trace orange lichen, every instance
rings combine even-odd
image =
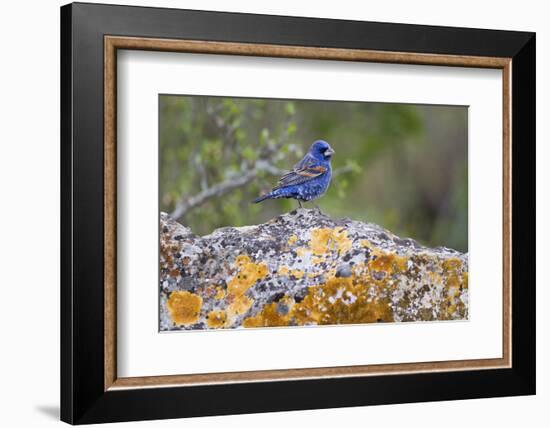
[[[329,251],[329,247],[328,247],[331,234],[333,229],[323,228],[321,229],[314,229],[311,233],[310,246],[312,250],[315,255],[322,255]]]
[[[295,269],[290,272],[290,276],[292,276],[296,278],[297,279],[301,279],[304,275],[304,271],[298,270],[299,269]]]
[[[446,283],[447,287],[457,288],[464,285],[466,289],[468,285],[467,272],[461,272],[462,266],[462,261],[457,258],[451,258],[444,260],[441,264],[444,273],[446,277]]]
[[[244,314],[253,304],[253,300],[244,295],[240,295],[233,298],[227,308],[227,318],[232,319],[237,316]]]
[[[315,265],[320,264],[327,261],[326,257],[322,256],[312,256],[311,261],[312,264]]]
[[[461,298],[461,289],[454,287],[449,289],[447,293],[447,298],[442,302],[441,309],[442,309],[437,319],[441,320],[458,319],[464,319],[467,315],[467,308],[463,302]]]
[[[460,259],[454,257],[444,260],[442,264],[442,267],[445,272],[454,271],[456,272],[458,270],[462,267],[462,263]]]
[[[372,248],[372,245],[370,241],[366,239],[362,239],[361,241],[360,239],[360,245],[365,248]]]
[[[362,282],[354,283],[353,278],[337,278],[333,277],[320,287],[310,287],[307,295],[301,302],[294,305],[291,313],[298,325],[311,324],[348,324],[382,322],[393,322],[393,315],[389,301],[385,298],[373,298],[368,295],[368,287]]]
[[[281,276],[287,276],[289,275],[290,269],[286,266],[280,266],[277,272],[278,275]]]
[[[273,327],[286,326],[289,324],[290,316],[289,306],[292,304],[287,298],[277,303],[270,303],[265,305],[260,312],[253,317],[249,317],[243,320],[243,327]],[[283,304],[286,308],[286,310],[281,310]]]
[[[449,275],[446,280],[446,284],[449,289],[458,289],[460,285],[460,281],[458,276],[454,274],[450,275]]]
[[[324,283],[308,287],[306,295],[297,301],[287,295],[277,301],[264,304],[253,316],[249,316],[240,321],[242,316],[248,313],[255,302],[245,294],[248,289],[269,274],[266,263],[256,263],[247,255],[239,255],[235,261],[236,274],[228,281],[227,288],[213,285],[206,288],[205,298],[224,300],[222,309],[210,311],[204,320],[210,329],[233,327],[236,322],[246,328],[303,325],[357,324],[394,321],[394,311],[404,321],[461,319],[467,316],[467,305],[462,300],[463,290],[468,287],[468,272],[463,270],[462,261],[457,258],[444,259],[430,256],[404,256],[370,246],[372,258],[367,262],[360,262],[353,266],[349,277],[336,277],[336,268],[332,262],[323,267],[322,276],[329,279]],[[301,248],[312,254],[311,263],[327,261],[326,252],[347,252],[351,243],[344,230],[324,228],[311,231],[310,249]],[[196,323],[199,319],[202,300],[200,296],[185,291],[172,293],[166,305],[175,324],[186,325]],[[402,281],[397,275],[404,276],[406,281],[417,281],[420,274],[427,285],[413,294],[404,296],[397,301],[390,302],[394,292]],[[280,265],[276,275],[297,279],[318,277],[320,273],[295,269],[290,266]],[[426,296],[430,299],[432,306],[419,306],[409,316],[406,311]],[[431,295],[434,286],[445,286],[445,292],[440,299]],[[411,264],[417,267],[408,269]]]
[[[200,312],[202,305],[202,298],[195,294],[185,291],[176,291],[171,293],[167,301],[166,306],[174,323],[180,325],[190,325],[196,323],[199,319]]]
[[[305,274],[304,271],[296,269],[291,270],[286,266],[280,266],[277,272],[278,276],[291,276],[297,279],[301,279]]]
[[[447,289],[447,295],[451,298],[456,298],[460,296],[460,290],[459,286],[452,286]]]
[[[225,311],[210,311],[206,317],[206,321],[209,328],[221,328],[225,326],[227,318],[227,315]]]
[[[325,284],[309,287],[307,295],[298,303],[286,296],[280,301],[266,304],[256,315],[243,320],[243,327],[263,327],[316,324],[320,325],[335,324],[352,324],[382,322],[393,322],[393,312],[388,299],[384,297],[373,297],[368,294],[369,286],[358,278],[341,278],[331,277]]]
[[[350,277],[336,277],[336,267],[331,263],[323,268],[322,276],[329,279],[324,283],[310,286],[307,290],[307,294],[298,301],[286,296],[276,302],[267,303],[253,316],[249,316],[242,321],[242,327],[266,327],[296,325],[358,324],[380,322],[392,322],[395,315],[399,314],[399,319],[405,321],[462,319],[467,316],[467,306],[462,300],[463,290],[468,287],[468,272],[463,270],[461,259],[456,258],[444,259],[426,254],[411,256],[401,255],[374,247],[370,247],[372,258],[367,262],[360,262],[353,266]],[[326,252],[347,251],[346,237],[342,230],[325,228],[312,231],[310,243],[311,261],[312,265],[327,261]],[[252,306],[252,301],[245,296],[235,296],[228,294],[228,321],[246,313]],[[412,294],[407,294],[392,304],[390,300],[395,290],[403,282],[397,276],[405,276],[405,281],[418,281],[421,275],[426,284],[423,288]],[[281,265],[277,271],[278,275],[299,279],[317,277],[319,273],[294,269],[290,266]],[[420,301],[427,296],[432,306],[419,306],[414,313],[406,312]],[[238,264],[239,272],[245,271],[252,264],[248,258],[240,258]],[[433,286],[444,286],[446,291],[441,298],[430,295]],[[386,275],[378,275],[381,271]]]
[[[216,293],[214,297],[216,300],[220,300],[224,298],[226,296],[226,292],[224,288],[220,287],[217,287],[216,289]]]
[[[441,311],[438,317],[439,320],[458,319],[463,319],[467,317],[468,313],[467,307],[462,300],[462,292],[468,288],[468,271],[460,272],[463,263],[457,258],[453,258],[442,261],[441,266],[444,274],[446,289],[446,297],[441,304]]]
[[[426,273],[426,276],[428,280],[429,284],[441,284],[443,281],[443,277],[438,272],[434,271],[430,271]]]
[[[261,246],[252,242],[240,247],[243,253],[234,259],[234,245],[223,246],[223,252],[206,255],[221,260],[219,269],[202,268],[203,256],[188,246],[193,239],[171,239],[174,228],[161,233],[160,239],[162,316],[180,326],[207,326],[212,329],[243,327],[266,327],[303,325],[356,324],[379,322],[466,319],[468,315],[468,255],[402,244],[391,232],[338,227],[343,222],[333,223],[323,221],[323,227],[309,225],[284,229],[279,223],[271,234],[261,232]],[[263,244],[265,239],[282,241],[280,251],[268,252]],[[169,293],[174,285],[182,290]],[[163,317],[161,326],[168,325]],[[188,276],[193,276],[193,281],[186,280]],[[247,238],[256,239],[247,232]]]
[[[371,270],[375,271],[384,272],[388,274],[403,272],[407,270],[407,264],[408,260],[405,256],[400,256],[389,253],[378,253],[375,258],[369,261],[368,265]]]
[[[464,272],[463,272],[461,276],[462,280],[462,284],[463,288],[468,289],[468,272],[466,271]]]
[[[352,247],[352,241],[348,238],[346,230],[340,227],[332,229],[326,228],[312,229],[309,245],[314,255],[319,256],[323,255],[330,251],[335,251],[341,254],[349,251]]]
[[[352,240],[347,237],[347,231],[342,227],[334,229],[333,240],[337,243],[337,247],[339,255],[350,251],[353,245]]]
[[[267,275],[268,271],[266,264],[264,263],[257,264],[251,261],[247,255],[241,255],[236,258],[235,263],[237,267],[238,271],[234,277],[228,282],[228,293],[238,296],[242,295],[258,280],[263,278]]]
[[[447,315],[451,316],[455,313],[457,308],[456,305],[452,304],[450,304],[447,309]]]

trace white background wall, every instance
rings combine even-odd
[[[0,8],[1,56],[0,75],[0,193],[2,200],[0,214],[0,425],[8,427],[40,427],[58,425],[59,368],[59,62],[59,6],[64,3],[57,0],[28,1],[5,1]],[[445,427],[484,426],[514,427],[527,425],[535,427],[546,425],[550,418],[546,407],[550,405],[549,318],[545,303],[550,297],[544,269],[550,254],[548,249],[550,209],[547,186],[550,181],[548,108],[550,32],[545,2],[536,0],[510,1],[503,0],[446,2],[422,0],[403,0],[372,2],[352,0],[320,1],[273,0],[269,1],[223,0],[150,0],[123,2],[128,4],[349,19],[537,31],[537,151],[538,201],[537,205],[538,295],[537,320],[538,396],[532,397],[508,398],[327,410],[146,422],[140,426],[212,427],[220,424],[231,427],[336,426],[348,425],[369,426]]]

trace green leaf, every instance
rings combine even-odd
[[[295,134],[297,129],[297,126],[295,122],[290,122],[288,126],[286,131],[288,136],[291,136]]]
[[[267,128],[263,128],[261,131],[260,136],[260,140],[261,144],[265,144],[268,141],[269,137],[270,134],[268,129]]]
[[[246,146],[242,151],[242,156],[249,161],[253,161],[257,158],[257,154],[252,147],[248,146]]]
[[[352,172],[352,173],[357,174],[361,172],[362,170],[361,166],[354,160],[348,159],[346,163],[346,167],[350,168]]]
[[[293,116],[294,115],[296,111],[295,106],[293,102],[287,102],[285,108],[286,108],[286,112],[289,116]]]

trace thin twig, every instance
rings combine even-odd
[[[288,141],[290,137],[288,130],[293,119],[290,115],[287,120],[283,125],[283,132],[280,138],[279,138],[271,144],[266,144],[260,154],[260,156],[248,170],[246,165],[242,166],[243,175],[230,177],[209,187],[205,174],[204,166],[201,164],[197,166],[201,178],[201,191],[194,195],[180,198],[171,214],[172,219],[179,219],[193,209],[203,204],[210,199],[221,196],[246,185],[261,174],[266,173],[273,176],[283,176],[288,171],[278,168],[273,162],[279,161],[282,156],[280,150]],[[228,124],[223,118],[218,115],[220,109],[215,109],[209,106],[207,109],[207,114],[212,117],[217,127],[224,132],[224,139],[229,140],[233,139],[236,126]],[[333,170],[333,177],[353,171],[352,166],[346,166]]]
[[[259,161],[254,168],[250,170],[246,173],[240,176],[229,178],[208,188],[203,190],[197,194],[179,201],[175,208],[170,215],[173,219],[178,219],[191,210],[203,204],[210,199],[215,197],[219,197],[236,189],[244,186],[256,178],[259,174],[264,172],[274,176],[280,176],[287,172],[265,161]],[[333,170],[333,177],[354,171],[351,166],[345,166]]]

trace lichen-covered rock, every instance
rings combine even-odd
[[[234,228],[221,228],[206,236],[197,236],[162,212],[160,223],[160,330],[204,329],[417,321],[468,319],[468,256],[447,248],[425,248],[410,239],[402,239],[376,225],[344,219],[333,219],[314,210],[300,209],[259,225]]]

